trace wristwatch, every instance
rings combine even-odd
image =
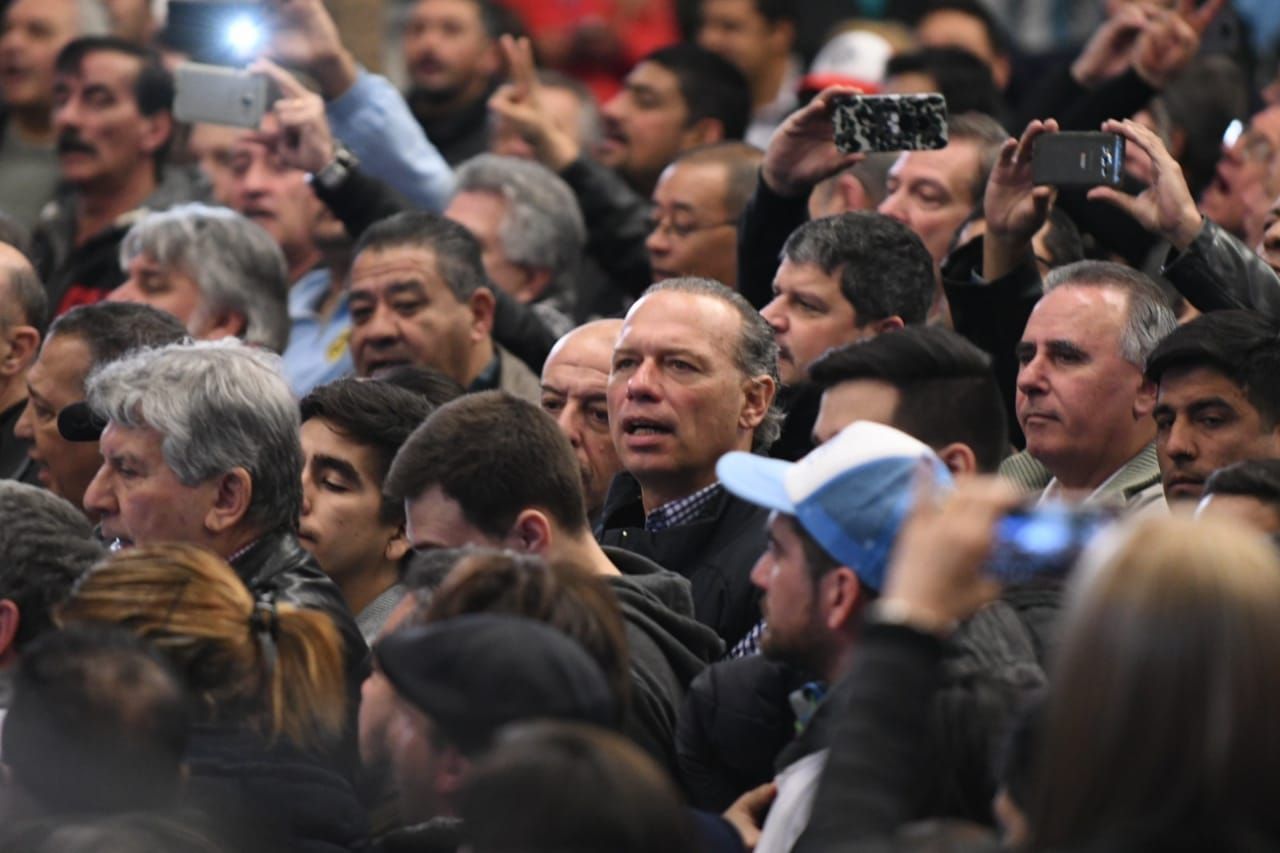
[[[308,180],[318,185],[325,190],[334,190],[343,184],[350,174],[359,164],[358,158],[352,151],[340,142],[335,141],[333,159],[319,171],[308,175]]]

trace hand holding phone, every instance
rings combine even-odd
[[[940,93],[898,95],[842,95],[834,100],[833,120],[835,144],[839,150],[846,153],[884,152],[940,149],[948,144],[947,111],[945,99]]]

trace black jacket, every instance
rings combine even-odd
[[[293,532],[275,531],[264,535],[230,563],[257,599],[292,605],[325,613],[332,619],[343,641],[349,709],[348,730],[334,757],[336,765],[354,779],[359,763],[356,736],[356,723],[362,684],[370,669],[369,649],[337,586],[318,566],[313,557],[303,549]]]
[[[599,526],[601,544],[621,548],[641,555],[690,579],[696,619],[714,629],[731,649],[760,619],[759,592],[750,581],[750,571],[765,548],[768,511],[722,492],[702,519],[657,532],[646,532],[639,483],[625,471],[615,477],[606,496]]]
[[[1184,253],[1171,249],[1162,273],[1193,306],[1202,312],[1226,309],[1252,310],[1273,321],[1280,322],[1280,277],[1255,253],[1237,239],[1212,222],[1205,220],[1202,229]]]
[[[283,850],[323,853],[363,849],[369,833],[367,815],[349,781],[336,769],[281,742],[271,746],[252,733],[219,727],[197,726],[191,734],[185,759],[190,775],[186,792],[186,802],[208,815],[229,849],[272,851]]]
[[[675,738],[677,713],[691,681],[712,661],[723,653],[723,645],[716,633],[695,619],[689,581],[637,554],[618,548],[607,547],[604,551],[622,574],[606,578],[619,601],[625,623],[631,665],[632,697],[626,727],[630,736],[674,773],[675,767]]]

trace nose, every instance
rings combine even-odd
[[[91,514],[101,517],[115,512],[116,505],[107,481],[110,476],[105,462],[98,469],[86,490],[84,496],[84,509]]]
[[[34,437],[33,416],[33,408],[30,400],[28,400],[14,427],[14,433],[15,437],[28,441],[32,441]],[[37,450],[33,446],[32,451]]]
[[[584,414],[574,403],[567,403],[556,416],[556,421],[563,434],[568,438],[572,447],[576,450],[582,445],[582,438]]]
[[[903,202],[903,191],[899,189],[887,196],[881,203],[877,212],[903,224],[909,224],[905,209]]]
[[[310,482],[311,477],[307,477],[305,470],[302,479],[302,499],[300,513],[300,517],[304,518],[311,513],[312,507],[313,487]]]
[[[651,256],[664,256],[670,252],[671,244],[667,228],[662,222],[656,220],[645,242],[645,246]]]
[[[117,302],[139,303],[144,302],[141,291],[133,277],[130,277],[122,284],[107,294],[106,301]]]
[[[752,568],[750,574],[750,580],[755,586],[763,591],[767,591],[775,562],[774,557],[766,550],[761,555]]]
[[[369,344],[376,346],[385,346],[395,342],[399,337],[399,328],[394,314],[386,304],[380,301],[375,308],[372,315],[363,327],[363,334]]]
[[[1017,373],[1016,386],[1018,391],[1028,396],[1043,394],[1047,391],[1047,377],[1041,356],[1037,355],[1027,362],[1021,365]]]
[[[774,297],[760,312],[762,316],[774,331],[775,335],[786,332],[789,325],[786,313],[782,306],[783,297],[779,295]]]
[[[1190,460],[1196,458],[1197,450],[1192,430],[1184,418],[1175,417],[1164,436],[1162,444],[1166,455],[1172,459],[1179,460]]]
[[[653,399],[658,397],[658,370],[653,360],[644,358],[627,379],[627,393],[628,399]]]

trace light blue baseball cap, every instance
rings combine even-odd
[[[772,459],[745,452],[732,452],[722,456],[717,465],[717,476],[728,491],[743,500],[795,517],[803,529],[833,557],[856,572],[861,582],[877,592],[882,588],[890,552],[915,496],[917,472],[923,462],[932,468],[936,487],[949,490],[954,482],[944,463],[928,446],[894,427],[868,421],[857,421],[795,463]]]

